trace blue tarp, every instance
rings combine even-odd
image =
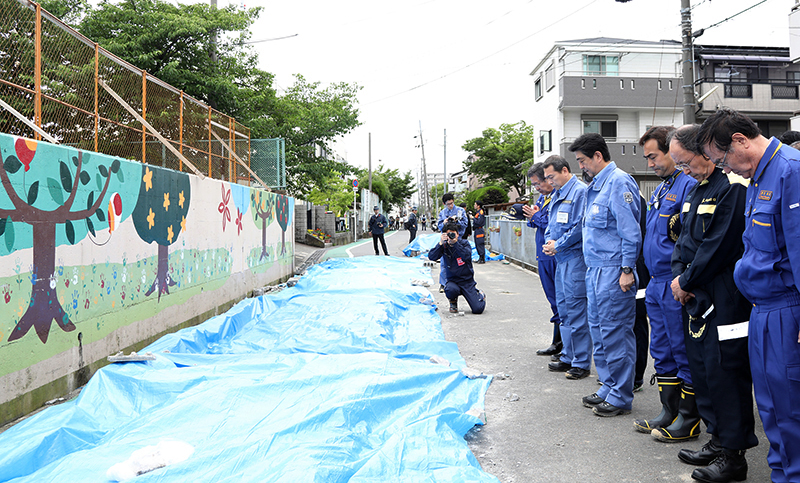
[[[166,440],[184,441],[196,448],[188,460],[138,476],[134,482],[498,482],[496,478],[482,471],[462,436],[481,420],[466,411],[482,408],[490,379],[467,379],[460,371],[465,365],[455,344],[445,341],[436,309],[421,300],[431,301],[429,290],[409,284],[412,279],[431,279],[419,261],[379,257],[353,259],[333,259],[312,268],[296,286],[276,294],[244,300],[224,314],[165,337],[139,352],[154,352],[156,361],[109,365],[96,373],[76,400],[47,409],[0,434],[0,481],[29,482],[103,482],[108,468],[127,459],[133,451]],[[453,362],[449,368],[428,361],[435,354]]]

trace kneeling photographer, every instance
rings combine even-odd
[[[458,313],[457,299],[459,295],[463,296],[467,302],[473,314],[481,314],[485,308],[485,294],[476,288],[472,259],[472,249],[468,241],[459,237],[459,225],[454,222],[444,223],[440,242],[428,253],[428,258],[434,261],[444,257],[448,268],[448,276],[444,291],[450,303],[450,313]]]

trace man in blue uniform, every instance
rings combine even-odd
[[[544,235],[548,226],[551,195],[554,187],[544,180],[544,171],[542,163],[534,164],[528,171],[527,175],[533,186],[540,194],[534,206],[523,205],[523,215],[528,219],[527,226],[536,229],[535,236],[537,266],[542,288],[551,307],[552,315],[550,322],[554,325],[552,343],[548,348],[537,350],[537,355],[554,355],[560,353],[563,345],[560,330],[560,320],[557,305],[555,283],[556,261],[554,257],[543,252],[545,241]]]
[[[588,320],[593,343],[595,366],[602,386],[596,393],[583,398],[584,405],[592,407],[595,415],[606,417],[631,413],[636,350],[634,332],[636,287],[634,269],[641,245],[639,188],[632,177],[617,167],[611,159],[605,140],[598,133],[586,133],[577,138],[568,148],[576,157],[582,169],[594,177],[587,190],[583,224],[583,255],[587,267],[586,282]]]
[[[748,330],[750,364],[758,409],[770,446],[767,460],[772,471],[771,480],[777,483],[800,481],[800,345],[800,294],[797,289],[800,278],[800,162],[800,152],[781,144],[777,139],[764,137],[752,120],[733,110],[721,109],[704,122],[699,137],[706,154],[726,170],[750,179],[745,208],[744,254],[735,267],[734,277],[736,285],[752,304]],[[732,328],[725,338],[740,335],[744,327]]]
[[[646,227],[643,249],[644,260],[651,278],[647,287],[645,302],[650,321],[651,333],[650,351],[653,358],[662,406],[661,412],[653,419],[634,420],[634,428],[638,431],[651,434],[658,440],[669,442],[693,439],[700,435],[700,418],[696,407],[694,391],[686,353],[683,325],[682,305],[675,300],[670,287],[673,278],[670,264],[680,226],[680,213],[686,196],[696,183],[694,179],[676,167],[669,150],[669,136],[676,130],[672,127],[656,126],[649,129],[639,141],[648,165],[662,180],[654,192],[647,206]]]
[[[374,213],[370,218],[368,222],[368,231],[372,236],[375,255],[379,255],[378,246],[378,242],[380,242],[384,255],[388,256],[388,253],[384,236],[385,229],[388,225],[388,221],[384,215],[380,213],[378,205],[373,207]]]
[[[444,224],[451,220],[459,226],[458,234],[460,239],[463,239],[464,233],[468,222],[466,212],[462,208],[455,205],[453,194],[448,192],[442,196],[442,201],[444,205],[438,216],[437,225],[439,233],[443,233]],[[446,258],[440,264],[440,274],[439,278],[440,282],[440,293],[444,293],[445,286],[447,281],[447,270],[448,268]]]
[[[673,253],[671,264],[673,279],[671,286],[674,297],[684,305],[684,333],[687,355],[699,412],[713,439],[699,451],[681,450],[678,455],[684,463],[708,467],[695,469],[691,477],[704,482],[723,482],[745,480],[747,473],[745,450],[758,444],[754,431],[752,384],[748,358],[746,325],[750,305],[734,285],[733,272],[736,261],[742,257],[746,188],[714,165],[724,161],[724,154],[712,160],[703,154],[697,141],[699,125],[680,126],[671,139],[670,152],[678,165],[698,182],[685,198],[682,210],[682,228]]]
[[[411,213],[409,215],[408,219],[406,223],[406,227],[408,228],[410,236],[409,243],[410,243],[416,238],[417,230],[417,207],[412,207]]]
[[[548,224],[544,235],[545,243],[542,250],[545,255],[554,256],[556,263],[555,288],[563,345],[562,353],[559,360],[549,365],[550,370],[566,370],[569,379],[579,379],[588,376],[591,364],[592,343],[587,318],[587,302],[585,281],[586,269],[582,252],[582,238],[581,225],[583,217],[587,186],[571,173],[568,162],[561,156],[555,155],[548,158],[543,165],[543,173],[546,179],[556,190],[551,202]]]
[[[444,292],[450,303],[450,313],[458,313],[457,299],[459,295],[463,296],[467,302],[473,314],[480,314],[485,310],[486,298],[484,293],[476,288],[472,263],[472,249],[468,241],[460,238],[459,233],[460,226],[454,222],[447,222],[443,227],[440,241],[428,254],[429,260],[446,260],[448,267],[448,277]]]
[[[483,203],[480,199],[474,202],[475,214],[472,223],[475,244],[477,253],[479,257],[478,264],[485,264],[485,224],[486,220],[483,208]]]

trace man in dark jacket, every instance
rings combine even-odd
[[[375,255],[379,255],[378,246],[379,239],[384,255],[388,256],[388,252],[384,236],[385,229],[388,223],[386,217],[380,213],[378,205],[373,207],[374,213],[370,218],[368,223],[369,231],[373,238],[373,243]]]
[[[751,306],[734,285],[734,266],[743,254],[742,234],[745,228],[746,187],[730,178],[704,154],[697,142],[698,125],[687,125],[678,129],[670,141],[670,153],[678,167],[698,181],[685,198],[682,209],[682,228],[672,255],[671,266],[673,278],[671,288],[674,296],[684,307],[684,333],[687,357],[694,387],[697,409],[713,439],[699,451],[682,449],[677,456],[685,463],[707,467],[694,470],[692,478],[705,482],[743,481],[747,474],[745,450],[759,444],[754,432],[753,391],[749,362],[747,334],[733,335],[731,330],[748,320]]]
[[[460,238],[458,233],[459,225],[454,222],[449,222],[443,225],[441,240],[428,254],[428,258],[434,261],[444,257],[448,267],[448,276],[444,292],[450,302],[450,313],[458,313],[457,299],[459,295],[463,295],[471,309],[473,314],[481,314],[485,308],[485,294],[476,288],[471,256],[472,249],[468,241]]]
[[[408,219],[406,223],[406,227],[408,230],[410,235],[409,242],[410,243],[416,238],[417,230],[417,207],[412,207],[411,213],[409,214]]]

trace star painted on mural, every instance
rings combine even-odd
[[[174,235],[172,227],[172,225],[171,224],[168,228],[167,233],[167,238],[170,244],[172,242]]]
[[[151,230],[154,225],[154,219],[155,215],[151,207],[149,213],[149,214],[147,217],[148,225]]]
[[[186,230],[186,218],[184,217],[182,217],[182,220],[180,224],[181,226],[181,230],[185,232]]]
[[[184,206],[185,199],[183,191],[182,190],[179,194],[179,203],[178,203],[181,208],[185,207]]]
[[[168,193],[164,193],[164,200],[163,205],[165,209],[167,212],[170,204],[169,198],[169,194]]]
[[[146,172],[144,176],[143,175],[143,180],[145,184],[146,192],[153,187],[152,186],[152,178],[153,174],[151,170],[150,170],[146,166]]]

